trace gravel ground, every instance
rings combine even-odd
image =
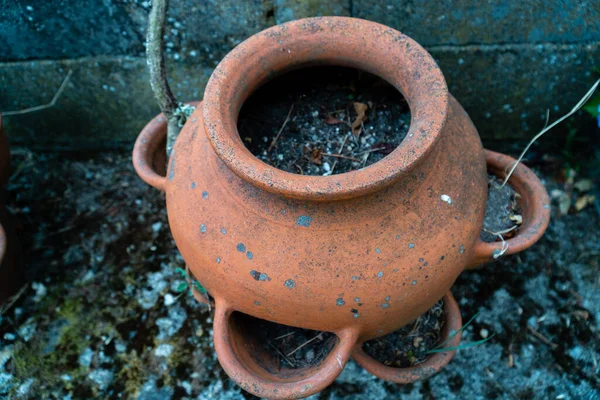
[[[23,293],[0,318],[0,398],[49,398],[74,399],[107,398],[168,399],[253,399],[235,386],[219,367],[212,347],[211,312],[194,301],[178,269],[185,267],[175,248],[168,229],[163,196],[136,178],[127,153],[92,155],[34,153],[19,148],[14,153],[15,173],[8,188],[8,202],[18,221],[28,269]],[[479,346],[460,351],[446,369],[428,380],[403,386],[382,382],[351,362],[334,384],[312,399],[534,399],[600,399],[600,342],[597,323],[600,318],[600,241],[598,208],[593,205],[568,215],[559,215],[558,203],[554,200],[552,222],[543,240],[520,256],[508,257],[460,277],[453,289],[465,319],[481,312],[463,336],[467,343],[495,334],[491,340]],[[542,175],[549,190],[564,190],[564,184],[552,179],[559,171],[545,171]]]

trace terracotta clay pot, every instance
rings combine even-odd
[[[386,367],[363,353],[361,343],[397,330],[423,314],[445,295],[446,339],[462,325],[459,310],[448,291],[461,271],[492,260],[502,248],[502,243],[482,243],[479,238],[483,222],[487,193],[487,167],[500,175],[514,160],[508,157],[484,151],[475,127],[459,103],[449,94],[444,77],[431,56],[412,39],[381,24],[351,18],[329,17],[300,20],[273,27],[242,42],[217,66],[207,86],[204,99],[184,127],[174,147],[166,175],[159,174],[153,167],[155,156],[162,152],[167,123],[160,116],[151,121],[137,138],[132,161],[142,180],[166,192],[169,223],[177,245],[192,272],[215,300],[214,338],[216,353],[225,371],[245,390],[266,398],[295,398],[309,396],[332,383],[352,354],[367,370],[386,380],[403,383],[433,374],[449,361],[454,352],[439,353],[420,366],[404,370]],[[317,65],[350,66],[379,76],[395,86],[408,101],[412,118],[408,134],[398,148],[381,161],[360,170],[332,176],[302,176],[275,169],[253,156],[242,143],[236,127],[239,110],[250,94],[267,81],[290,70]],[[339,340],[326,359],[316,366],[303,369],[277,367],[262,346],[256,344],[242,314],[286,325],[336,333]],[[522,230],[508,242],[507,255],[532,245],[543,233],[549,221],[549,198],[541,183],[527,167],[520,164],[510,182],[522,196],[523,220]],[[459,334],[449,344],[458,345]]]

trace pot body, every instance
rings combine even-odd
[[[427,310],[446,293],[470,260],[482,225],[487,192],[487,181],[485,155],[477,132],[466,113],[456,100],[451,97],[441,138],[413,169],[395,183],[371,194],[335,201],[311,201],[296,199],[261,189],[234,174],[216,154],[207,137],[200,105],[180,134],[170,160],[165,188],[170,226],[179,249],[193,273],[216,300],[226,302],[229,309],[283,324],[310,329],[337,332],[347,329],[356,330],[361,341],[387,334],[410,322]]]
[[[367,356],[360,348],[364,341],[390,333],[417,318],[445,295],[445,343],[455,348],[460,340],[461,315],[448,289],[465,268],[473,268],[505,254],[514,254],[532,245],[548,227],[550,202],[542,184],[528,168],[519,163],[508,181],[520,195],[524,221],[515,237],[501,242],[485,243],[480,240],[487,194],[487,169],[500,176],[516,162],[512,158],[484,150],[474,126],[460,104],[448,93],[445,81],[433,58],[418,44],[401,33],[377,23],[352,18],[328,17],[299,20],[272,27],[245,40],[221,61],[208,82],[203,100],[178,136],[165,177],[156,166],[163,153],[167,122],[161,115],[145,126],[134,147],[133,164],[143,180],[166,193],[169,222],[175,241],[188,266],[214,299],[214,347],[223,368],[242,388],[258,396],[276,399],[300,398],[314,394],[335,380],[352,353],[358,363],[381,378],[402,384],[430,376],[448,363],[455,351],[442,351],[416,367],[404,369],[390,368]],[[237,130],[237,117],[242,104],[258,86],[286,71],[316,65],[336,65],[361,69],[384,78],[404,95],[411,110],[411,123],[406,138],[389,156],[361,170],[325,177],[295,175],[273,168],[254,157],[244,146]],[[323,361],[310,367],[286,368],[256,339],[241,313],[295,327],[336,333],[338,341]]]

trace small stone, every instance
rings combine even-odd
[[[89,368],[91,364],[93,356],[93,352],[91,348],[87,347],[80,355],[78,361],[80,366],[84,367]]]
[[[486,339],[489,335],[489,333],[487,329],[484,328],[480,330],[480,336],[484,339]]]
[[[452,200],[449,195],[444,194],[442,195],[441,196],[441,200],[449,204],[452,204]]]
[[[93,381],[101,390],[107,389],[109,385],[113,382],[114,375],[112,371],[105,369],[99,369],[92,371],[89,375],[89,379]]]
[[[164,305],[168,307],[169,306],[171,305],[175,302],[175,298],[172,294],[168,293],[164,296]]]
[[[29,318],[25,323],[18,328],[18,333],[21,338],[26,342],[28,342],[34,335],[36,331],[37,325],[37,323],[32,319],[34,318]]]
[[[171,354],[173,350],[173,345],[172,345],[168,343],[163,343],[159,345],[158,345],[156,349],[154,350],[154,354],[158,357],[169,357]]]
[[[34,300],[35,302],[39,302],[44,298],[47,293],[47,289],[43,283],[33,282],[32,285],[31,285],[35,292]]]

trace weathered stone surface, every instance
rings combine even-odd
[[[0,0],[0,60],[10,60],[72,58],[91,55],[130,54],[143,52],[143,40],[123,2],[90,0],[21,1],[13,0]]]
[[[30,5],[10,0],[0,0],[0,60],[6,61],[32,59],[58,59],[102,55],[120,55],[143,56],[147,19],[152,1],[144,0],[59,0],[48,2],[29,1]],[[258,0],[239,1],[235,0],[170,1],[165,39],[169,55],[177,60],[188,59],[192,62],[202,61],[206,64],[214,66],[231,47],[247,37],[267,27],[267,12],[272,9],[271,3]]]
[[[474,122],[484,142],[495,147],[494,141],[517,140],[529,139],[544,127],[546,109],[550,109],[550,122],[569,112],[598,78],[592,70],[597,64],[600,53],[600,44],[581,46],[568,45],[472,46],[461,47],[451,46],[437,46],[429,49],[443,71],[451,93],[459,100]],[[545,140],[547,144],[561,146],[565,140],[564,129],[568,126],[579,128],[590,125],[593,121],[587,114],[581,112],[571,118],[569,122],[549,133]]]
[[[260,31],[273,24],[270,14],[271,6],[270,1],[254,0],[186,0],[170,1],[165,39],[167,56],[173,60],[187,62],[195,64],[200,63],[206,66],[215,67],[231,48],[253,34]],[[129,12],[137,26],[137,30],[145,36],[149,7],[140,7],[133,2],[128,4]]]
[[[7,88],[0,96],[0,111],[17,110],[49,103],[69,70],[73,71],[71,79],[54,107],[22,115],[6,116],[4,121],[11,143],[24,143],[37,148],[94,149],[130,146],[137,134],[149,119],[158,113],[158,108],[153,98],[148,81],[145,59],[128,57],[96,57],[73,60],[59,61],[40,61],[0,64],[0,87]],[[172,89],[181,101],[200,99],[211,71],[199,65],[180,64],[170,72]]]
[[[73,75],[62,96],[53,108],[24,115],[6,117],[5,122],[11,140],[40,147],[65,148],[99,148],[129,146],[145,123],[158,112],[149,87],[144,58],[97,57],[68,61],[23,62],[0,65],[0,85],[3,89],[0,98],[0,110],[16,110],[49,102],[69,69],[73,69]],[[591,69],[596,65],[600,44],[583,46],[470,46],[461,48],[452,46],[438,46],[430,49],[444,73],[451,91],[469,113],[485,143],[496,148],[505,141],[526,139],[534,135],[543,126],[546,109],[550,109],[552,121],[569,111],[595,80]],[[201,98],[204,88],[212,69],[198,64],[171,62],[169,66],[172,87],[181,101]],[[559,129],[550,133],[546,143],[560,146],[564,141],[563,132]],[[570,121],[571,127],[580,127],[585,122],[594,122],[586,114],[581,113]]]
[[[353,1],[352,16],[379,22],[397,29],[425,45],[470,44],[492,43],[496,44],[517,43],[580,43],[588,41],[596,41],[600,39],[600,1],[577,1],[565,0],[555,1],[533,0],[510,1],[502,0],[477,1],[471,0],[446,0],[438,1],[416,0],[368,0],[370,1]]]
[[[331,0],[327,1],[317,0],[273,0],[273,6],[275,21],[278,24],[301,18],[317,16],[351,16],[351,0]]]
[[[385,23],[411,36],[426,47],[439,62],[452,92],[469,113],[486,144],[493,146],[509,141],[529,138],[542,126],[545,109],[550,108],[552,120],[568,111],[594,82],[593,69],[600,58],[600,2],[526,0],[522,2],[491,1],[482,3],[471,0],[428,2],[421,0],[386,1],[318,0],[180,0],[171,2],[165,39],[170,79],[181,100],[199,99],[210,72],[228,51],[245,38],[271,25],[292,19],[318,15],[352,15]],[[5,119],[12,140],[41,147],[92,148],[128,146],[140,129],[157,111],[147,80],[143,46],[150,0],[59,0],[47,2],[0,0],[0,110],[13,110],[49,102],[69,68],[73,69],[72,79],[57,105],[51,109]],[[581,113],[569,121],[571,129],[583,129],[594,121]],[[559,129],[550,133],[557,138],[545,141],[560,145],[565,138]]]

